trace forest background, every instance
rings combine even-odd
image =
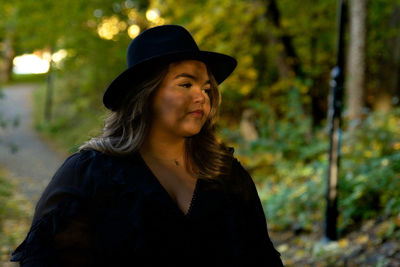
[[[321,231],[324,217],[329,138],[327,122],[330,72],[336,62],[337,14],[337,1],[331,0],[316,1],[264,0],[241,1],[219,0],[186,1],[180,0],[136,0],[119,1],[97,0],[0,1],[0,41],[1,45],[0,78],[3,84],[17,78],[11,73],[14,56],[34,52],[39,55],[50,55],[62,51],[64,59],[52,61],[47,81],[35,94],[35,125],[37,130],[54,141],[65,151],[72,153],[87,139],[100,133],[107,111],[102,105],[102,96],[106,87],[126,66],[126,49],[132,38],[147,28],[163,24],[179,24],[185,26],[192,34],[202,50],[209,50],[229,54],[238,59],[238,66],[234,73],[220,88],[223,98],[218,129],[220,138],[229,145],[234,146],[236,155],[251,173],[258,187],[271,230],[276,231]],[[400,239],[400,4],[399,0],[376,0],[372,1],[352,0],[350,4],[346,44],[347,59],[344,114],[339,191],[339,235],[344,236],[370,219],[384,218],[390,222],[382,236]]]

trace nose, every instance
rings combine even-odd
[[[205,94],[202,89],[201,87],[196,87],[198,88],[194,88],[193,96],[193,100],[195,103],[199,103],[204,104],[206,100],[206,98]]]

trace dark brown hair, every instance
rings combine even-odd
[[[151,107],[152,97],[162,82],[168,71],[168,65],[163,65],[151,71],[151,74],[125,96],[119,109],[115,111],[111,111],[105,121],[103,132],[100,136],[91,139],[82,145],[79,150],[93,149],[109,155],[120,156],[124,156],[139,151],[149,131],[152,112]],[[233,156],[229,149],[222,143],[218,141],[215,135],[215,125],[220,105],[221,97],[217,84],[211,72],[207,71],[211,82],[211,89],[209,94],[211,110],[208,118],[199,133],[186,139],[186,159],[188,171],[198,173],[199,178],[208,179],[215,179],[221,175],[230,173]]]

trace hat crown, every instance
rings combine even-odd
[[[129,45],[127,53],[127,66],[129,68],[147,60],[164,55],[182,52],[199,51],[199,49],[191,34],[183,27],[176,25],[164,25],[151,28],[143,32],[134,39]]]
[[[232,72],[236,66],[237,62],[233,57],[219,53],[208,51],[201,51],[191,35],[186,29],[178,25],[164,25],[151,28],[143,32],[130,42],[127,53],[127,62],[128,68],[112,81],[105,92],[103,98],[103,102],[106,107],[114,111],[119,109],[126,93],[132,89],[136,93],[143,89],[137,86],[144,78],[148,77],[148,73],[152,72],[154,66],[162,64],[165,65],[175,61],[186,60],[198,60],[204,62],[218,84],[225,80]]]

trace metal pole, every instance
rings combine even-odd
[[[337,207],[338,191],[338,178],[340,158],[341,129],[342,123],[341,114],[343,103],[344,63],[344,36],[346,16],[346,0],[339,0],[338,11],[338,25],[337,50],[337,64],[332,70],[330,84],[331,89],[329,103],[329,114],[330,140],[329,159],[328,178],[326,199],[327,201],[325,221],[325,238],[329,241],[337,240],[337,221],[338,211]]]

